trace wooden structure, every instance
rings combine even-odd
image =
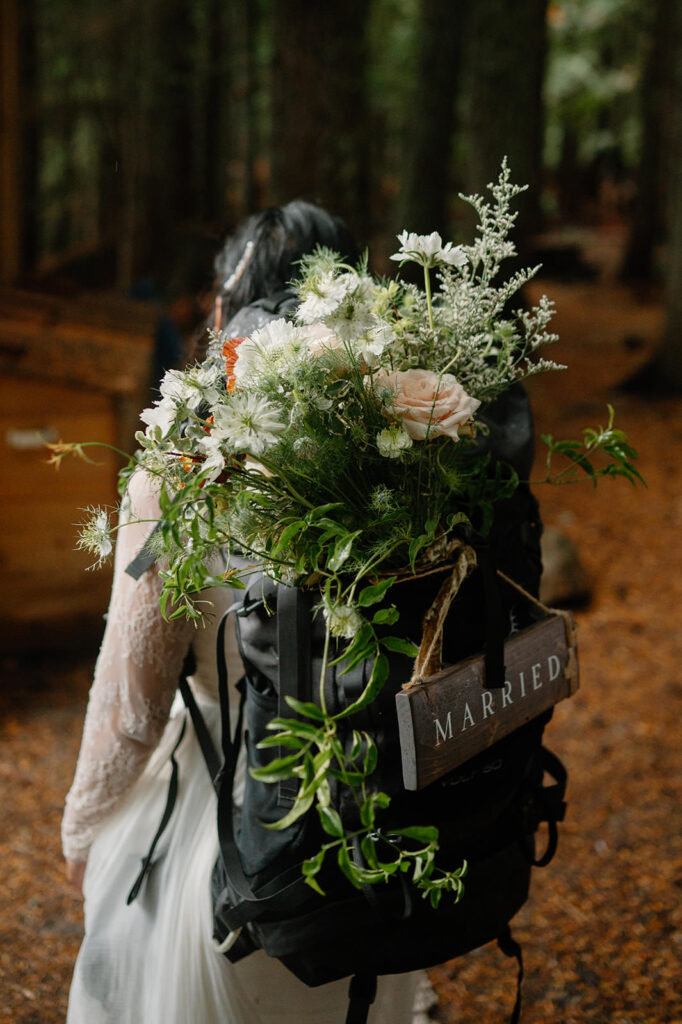
[[[49,441],[99,441],[131,451],[140,408],[149,403],[156,310],[148,306],[102,297],[67,300],[0,287],[0,510],[0,613],[4,647],[54,645],[66,631],[71,644],[75,627],[85,630],[84,640],[101,633],[101,614],[105,611],[110,581],[110,571],[84,572],[93,558],[75,549],[77,523],[83,514],[78,510],[96,504],[114,505],[117,499],[116,480],[121,459],[105,449],[91,449],[96,466],[68,456],[57,471],[47,463]]]
[[[575,632],[570,615],[563,613],[552,615],[515,635],[505,643],[505,684],[499,688],[485,688],[484,657],[480,655],[469,658],[420,683],[410,685],[396,695],[405,787],[409,790],[421,789],[560,701],[570,696],[578,687],[578,670]]]

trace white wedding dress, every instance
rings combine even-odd
[[[139,551],[150,529],[149,523],[132,522],[120,530],[115,561],[114,582],[106,630],[92,685],[75,779],[67,799],[62,829],[64,853],[71,860],[88,860],[84,883],[85,936],[75,967],[66,1024],[343,1024],[347,1008],[348,980],[310,989],[278,962],[259,951],[234,965],[212,948],[209,879],[217,853],[214,793],[190,721],[178,749],[179,791],[173,815],[157,849],[154,865],[136,901],[126,906],[126,898],[159,823],[167,796],[171,753],[187,715],[175,689],[185,654],[192,643],[198,664],[190,685],[217,741],[219,729],[214,627],[199,631],[183,619],[168,624],[161,616],[158,603],[160,583],[155,567],[135,582],[124,569]],[[381,978],[369,1024],[410,1024],[418,974]],[[130,487],[131,519],[150,519],[159,515],[155,497],[145,475],[137,474]],[[233,600],[228,589],[208,593],[218,613]],[[228,661],[233,682],[239,673],[235,647],[228,642]]]

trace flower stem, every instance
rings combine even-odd
[[[432,331],[434,327],[431,288],[429,267],[424,263],[425,294],[426,294],[428,311],[429,324]]]

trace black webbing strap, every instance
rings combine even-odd
[[[155,849],[171,817],[177,797],[178,785],[178,765],[175,755],[184,737],[186,726],[186,718],[183,723],[178,737],[170,755],[171,773],[166,803],[161,820],[148,852],[142,861],[141,869],[127,897],[127,905],[131,904],[137,897],[144,881],[152,867]]]
[[[476,552],[483,585],[486,621],[486,637],[484,650],[485,664],[485,688],[500,688],[504,686],[505,680],[504,645],[509,625],[502,602],[497,578],[490,550],[487,546],[476,546]]]
[[[349,989],[349,1005],[345,1024],[366,1024],[371,1006],[375,999],[377,990],[377,976],[369,974],[356,974],[351,979]]]
[[[274,879],[256,895],[249,880],[244,872],[234,835],[233,790],[237,762],[242,740],[242,725],[245,701],[243,692],[233,738],[230,718],[227,668],[224,637],[229,613],[245,614],[254,607],[252,603],[234,603],[224,614],[218,627],[216,641],[219,697],[220,696],[223,763],[217,787],[219,800],[218,813],[218,830],[221,855],[230,886],[239,901],[228,908],[220,908],[221,920],[233,931],[249,921],[254,920],[264,913],[286,905],[290,898],[296,906],[299,893],[308,890],[298,864]],[[206,751],[201,747],[211,778],[215,780]],[[201,720],[201,713],[197,706],[196,715]],[[190,700],[195,703],[190,690]]]
[[[228,614],[241,606],[236,602],[223,614],[218,628],[216,640],[221,717],[223,732],[222,743],[226,758],[236,761],[241,735],[243,701],[241,706],[237,724],[237,734],[233,742],[230,733],[230,726],[225,649],[225,630]],[[170,756],[171,772],[166,803],[160,823],[147,854],[143,859],[141,869],[127,897],[127,905],[136,899],[151,868],[155,849],[170,820],[176,802],[178,789],[178,766],[175,755],[185,732],[186,719]],[[179,679],[179,688],[184,702],[189,712],[206,766],[213,786],[217,789],[217,781],[221,768],[221,762],[207,726],[184,674]]]
[[[277,589],[278,684],[278,713],[280,717],[291,717],[294,713],[286,702],[287,696],[303,701],[312,701],[311,608],[311,598],[298,588],[285,586],[280,584]],[[299,783],[295,778],[278,781],[278,806],[291,807],[295,801]],[[283,749],[278,756],[285,756]]]
[[[208,729],[187,680],[183,677],[180,681],[179,688],[184,702],[190,715],[206,766],[214,786],[221,767],[221,762]]]
[[[545,772],[555,780],[552,786],[538,786],[527,813],[531,816],[524,821],[524,849],[531,865],[541,867],[548,865],[555,855],[558,842],[558,831],[557,822],[563,821],[566,809],[565,794],[568,773],[559,758],[543,746],[540,752],[540,762],[543,773]],[[533,836],[536,829],[542,823],[547,823],[548,835],[547,843],[544,853],[539,857],[535,856]]]
[[[510,1020],[509,1024],[519,1024],[522,998],[522,984],[524,973],[522,951],[520,944],[513,939],[509,925],[506,925],[502,931],[498,936],[497,940],[499,948],[506,956],[516,959],[518,964],[517,983],[517,990],[515,1003]]]
[[[139,552],[128,565],[125,570],[126,574],[130,576],[137,581],[156,561],[157,555],[151,552],[149,543],[153,536],[160,531],[161,524],[157,523],[152,530]]]

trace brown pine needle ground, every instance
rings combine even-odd
[[[682,564],[682,492],[679,469],[682,446],[682,409],[677,401],[617,396],[612,387],[642,362],[659,326],[658,309],[639,304],[625,291],[602,285],[559,286],[548,282],[547,290],[560,306],[556,324],[563,338],[553,354],[571,365],[568,372],[538,379],[532,386],[539,430],[573,437],[582,426],[605,421],[607,400],[617,405],[617,419],[639,449],[648,489],[632,490],[624,481],[606,482],[595,494],[588,485],[540,491],[544,520],[560,528],[577,543],[594,590],[592,605],[579,613],[582,687],[575,698],[559,707],[545,737],[548,743],[569,769],[569,809],[556,858],[547,869],[535,871],[530,902],[519,915],[513,931],[525,948],[524,1024],[669,1024],[682,1021],[679,969],[682,938],[680,915],[680,751]],[[64,1019],[69,980],[81,928],[80,904],[64,881],[58,835],[61,806],[75,762],[91,664],[87,657],[79,663],[5,663],[0,725],[0,775],[4,797],[3,829],[0,838],[0,1024],[56,1024]],[[431,972],[439,997],[438,1020],[460,1024],[496,1024],[507,1019],[513,1003],[515,967],[492,945]],[[645,347],[622,343],[626,335],[642,337]]]

